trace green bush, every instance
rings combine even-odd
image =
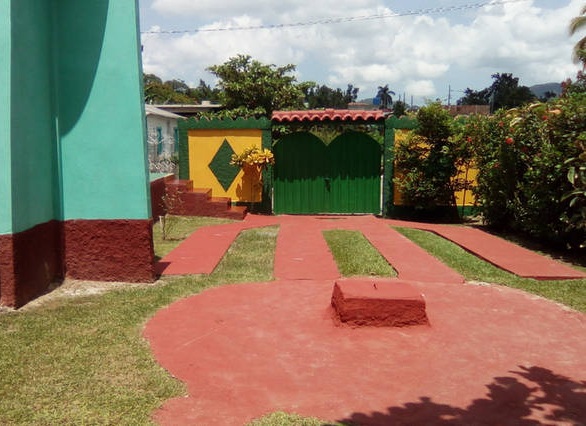
[[[498,228],[521,232],[545,241],[574,246],[583,241],[585,226],[576,226],[577,213],[580,203],[570,203],[564,195],[570,193],[574,189],[568,178],[569,166],[567,159],[580,157],[580,141],[586,139],[586,94],[576,94],[545,103],[538,103],[507,111],[501,110],[489,117],[474,116],[470,118],[462,130],[464,138],[473,146],[474,160],[479,171],[475,193],[487,223]]]
[[[468,150],[460,137],[454,137],[454,128],[456,124],[447,110],[438,103],[433,103],[420,109],[417,114],[418,126],[405,142],[397,145],[395,153],[396,163],[399,174],[394,180],[406,204],[420,210],[429,210],[439,206],[455,206],[454,192],[464,188],[466,184],[462,179],[457,179],[459,165],[468,158]]]

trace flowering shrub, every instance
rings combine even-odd
[[[499,228],[519,231],[541,239],[575,246],[583,240],[586,225],[576,226],[577,212],[580,203],[576,201],[572,204],[565,195],[575,190],[568,178],[570,166],[566,160],[580,157],[579,141],[586,138],[586,98],[582,95],[575,95],[544,103],[538,103],[507,111],[501,110],[489,117],[472,116],[462,130],[464,137],[472,141],[475,162],[479,170],[475,192],[487,223]]]
[[[578,232],[582,234],[586,234],[586,133],[582,133],[579,140],[576,141],[576,144],[582,152],[576,157],[568,159],[565,163],[569,165],[568,176],[567,174],[568,181],[573,185],[573,190],[567,193],[562,197],[562,201],[568,201],[571,213],[565,212],[562,217],[562,221],[567,224],[569,230]],[[586,238],[580,245],[581,249],[586,247]]]
[[[233,154],[231,158],[230,164],[242,168],[246,166],[256,166],[260,168],[265,168],[269,165],[274,165],[274,158],[273,154],[270,150],[266,149],[261,149],[254,145],[244,149],[240,154]]]

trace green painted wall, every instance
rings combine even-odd
[[[142,93],[142,70],[140,64],[140,45],[137,21],[137,1],[101,1],[57,0],[56,7],[57,84],[59,95],[59,121],[63,219],[147,219],[150,215],[150,205],[145,145],[145,124]]]
[[[10,117],[10,78],[11,34],[10,3],[5,1],[0,1],[0,123],[9,123]],[[10,129],[8,125],[1,124],[0,127],[0,235],[11,233],[12,227],[12,220],[11,183],[10,138]]]
[[[10,162],[10,196],[11,202],[10,229],[4,219],[3,232],[18,232],[55,218],[55,198],[57,194],[54,188],[56,167],[55,162],[55,136],[52,105],[53,99],[51,63],[51,4],[34,0],[18,0],[10,3],[8,28],[11,30],[9,55],[4,56],[10,63],[2,65],[2,69],[10,68],[10,94],[7,104],[9,109],[8,130],[9,146],[7,156]]]
[[[82,0],[2,0],[0,4],[0,123],[0,215],[0,234],[16,233],[53,219],[148,219],[150,212],[142,90],[142,75],[138,26],[138,1]]]
[[[55,164],[55,136],[52,105],[53,101],[51,63],[51,38],[47,36],[51,29],[51,18],[50,4],[33,0],[13,2],[12,19],[16,26],[13,30],[12,51],[12,63],[11,124],[12,138],[13,226],[15,230],[20,231],[55,218],[54,201],[57,192],[53,187],[56,169]]]

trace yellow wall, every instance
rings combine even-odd
[[[241,170],[226,192],[209,167],[209,166],[224,140],[228,141],[234,151],[239,154],[244,148],[254,145],[262,148],[262,131],[258,129],[203,129],[199,130],[189,130],[188,137],[189,161],[189,179],[193,181],[194,188],[211,188],[213,197],[230,197],[233,201],[246,202],[258,202],[262,200],[262,185],[257,176],[253,176],[249,172],[245,173]]]

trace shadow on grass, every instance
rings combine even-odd
[[[389,407],[387,412],[377,412],[369,414],[355,413],[346,419],[337,420],[345,425],[360,426],[417,425],[503,425],[530,426],[546,424],[584,425],[586,417],[586,381],[577,382],[544,368],[534,366],[529,368],[519,366],[520,371],[512,371],[512,376],[496,377],[492,383],[487,385],[488,393],[486,397],[474,400],[467,408],[461,408],[435,402],[430,397],[421,397],[419,401],[410,403],[397,407]],[[546,423],[528,418],[532,413],[539,413]]]

